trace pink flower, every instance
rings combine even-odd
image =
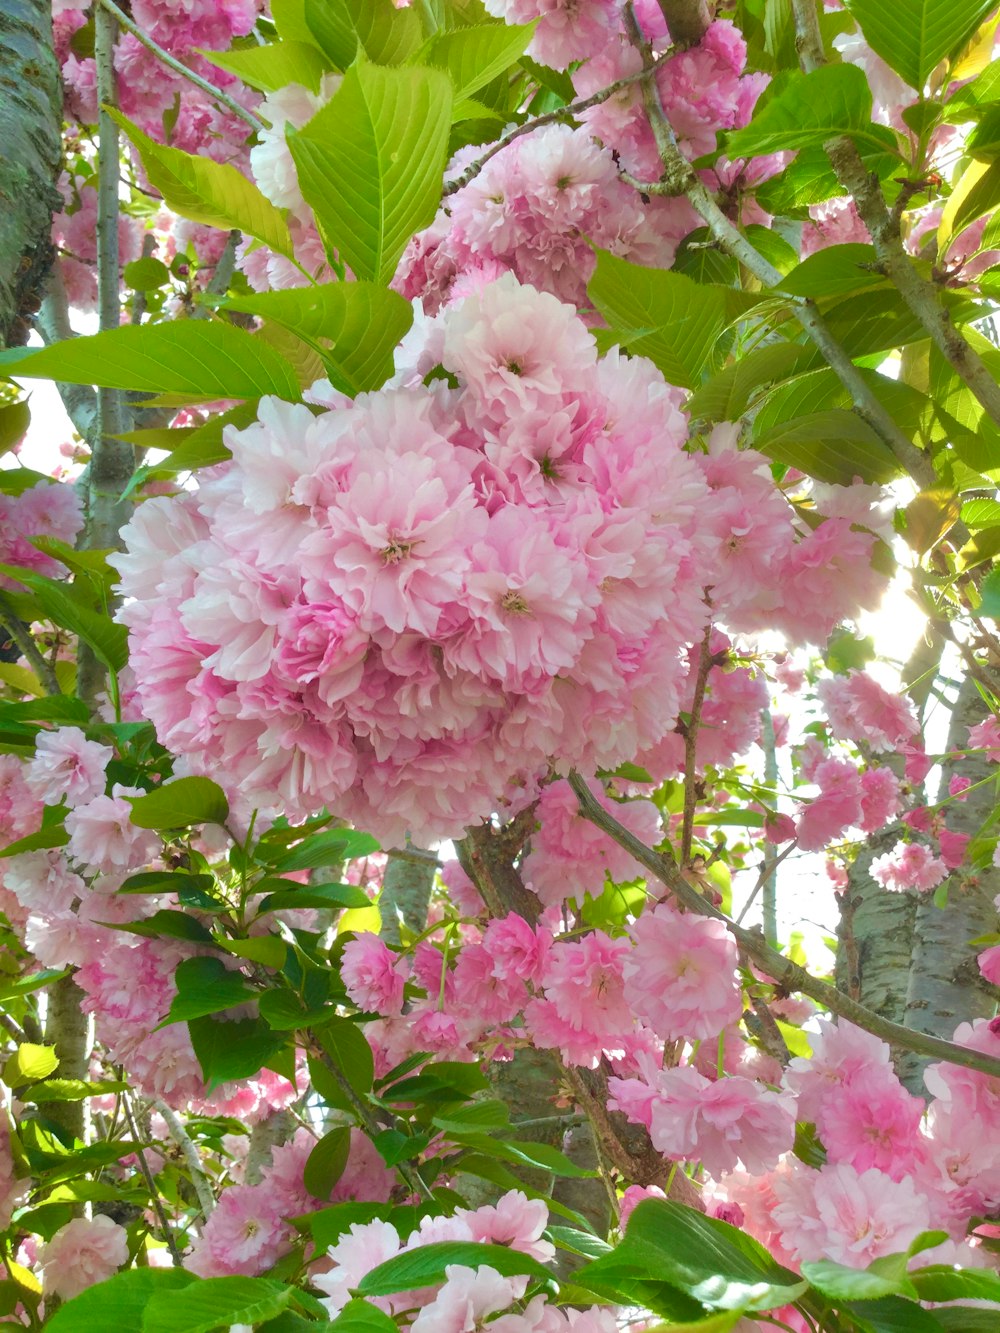
[[[860,1172],[850,1165],[826,1165],[817,1171],[801,1169],[792,1177],[775,1179],[773,1189],[778,1202],[772,1214],[781,1231],[781,1242],[797,1262],[827,1259],[854,1268],[863,1268],[876,1258],[906,1250],[920,1232],[929,1228],[931,1219],[927,1199],[918,1193],[911,1178],[897,1181],[876,1168]]]
[[[39,1256],[43,1285],[46,1294],[69,1300],[87,1288],[112,1276],[128,1259],[128,1237],[124,1229],[107,1216],[99,1215],[92,1219],[75,1218],[57,1230],[49,1241],[41,1248]]]
[[[888,767],[881,766],[867,769],[861,776],[861,827],[864,832],[871,833],[882,827],[899,812],[902,802],[899,780]]]
[[[70,811],[64,824],[70,836],[68,851],[75,860],[95,870],[110,873],[117,869],[136,869],[148,863],[155,856],[160,844],[158,836],[131,823],[131,806],[124,796],[138,796],[144,794],[141,790],[114,784],[111,797],[102,795]]]
[[[514,977],[536,984],[540,982],[553,941],[552,933],[542,927],[533,928],[521,917],[514,912],[504,918],[491,921],[487,926],[482,940],[493,961],[493,974],[499,978]]]
[[[370,932],[363,932],[344,946],[341,961],[341,976],[350,999],[361,1009],[387,1016],[402,1013],[405,982],[409,971],[406,959],[391,952],[378,936]]]
[[[985,950],[978,955],[977,961],[981,975],[993,985],[1000,986],[1000,945],[995,945]]]
[[[833,735],[838,739],[865,742],[876,752],[896,750],[901,743],[908,741],[918,733],[918,723],[911,704],[905,697],[890,694],[864,671],[852,670],[846,674],[822,680],[817,687],[817,694],[827,713]]]
[[[548,1223],[548,1208],[543,1200],[529,1200],[521,1190],[511,1190],[501,1196],[495,1205],[486,1205],[468,1213],[462,1210],[464,1219],[470,1228],[474,1239],[480,1242],[505,1245],[528,1254],[544,1263],[551,1261],[555,1253],[554,1245],[542,1238],[542,1234]]]
[[[762,1174],[775,1166],[782,1154],[791,1150],[794,1138],[795,1120],[794,1104],[788,1094],[771,1092],[752,1080],[738,1076],[727,1076],[712,1083],[689,1066],[663,1071],[656,1079],[650,1131],[653,1146],[676,1160],[701,1161],[709,1173],[716,1175],[732,1170],[739,1164],[751,1174]]]
[[[50,732],[40,732],[36,741],[36,752],[27,769],[26,781],[37,798],[49,805],[58,805],[64,797],[70,808],[86,803],[105,792],[105,768],[114,755],[113,748],[87,740],[79,727],[66,726]]]
[[[820,787],[820,795],[804,808],[797,824],[798,845],[802,851],[819,851],[832,841],[840,837],[850,826],[859,822],[862,816],[862,791],[861,778],[855,766],[849,762],[831,758],[822,761],[816,768],[813,779]]]
[[[446,1279],[432,1303],[421,1310],[411,1327],[413,1333],[473,1333],[484,1326],[482,1322],[489,1315],[499,1312],[512,1303],[517,1294],[515,1283],[487,1265],[474,1269],[458,1265],[446,1265]]]
[[[314,1275],[311,1280],[319,1290],[326,1293],[322,1303],[332,1317],[337,1315],[351,1298],[351,1291],[366,1274],[381,1263],[396,1256],[400,1250],[400,1239],[396,1229],[390,1224],[379,1220],[366,1224],[355,1223],[330,1249],[327,1256],[333,1265],[327,1272]]]
[[[907,1092],[889,1067],[881,1064],[858,1069],[841,1084],[836,1094],[825,1098],[818,1116],[817,1126],[831,1162],[848,1164],[860,1171],[875,1167],[897,1181],[912,1175],[924,1155],[919,1133],[924,1103]]]
[[[900,892],[912,889],[922,892],[930,892],[947,877],[948,867],[942,859],[933,856],[929,848],[925,844],[897,842],[892,851],[874,859],[871,865],[871,876],[887,889]]]
[[[294,1233],[281,1219],[270,1191],[261,1186],[235,1185],[223,1191],[191,1254],[186,1260],[186,1266],[203,1278],[240,1274],[255,1276],[270,1269],[288,1244]]]
[[[812,1058],[796,1057],[790,1061],[785,1077],[786,1086],[798,1094],[798,1118],[818,1123],[827,1101],[836,1101],[850,1078],[864,1069],[879,1068],[891,1074],[890,1048],[880,1039],[845,1021],[834,1024],[824,1019],[818,1019],[819,1033],[811,1036]]]
[[[968,798],[964,794],[972,784],[972,778],[957,775],[953,775],[949,780],[949,795],[959,800],[964,800]]]
[[[938,841],[941,859],[949,870],[957,869],[964,863],[966,850],[971,839],[971,835],[946,829],[939,830]]]
[[[665,1040],[711,1038],[742,1015],[742,1002],[737,980],[737,949],[723,923],[689,913],[681,913],[664,903],[651,910],[643,913],[630,931],[635,946],[624,960],[625,997],[633,1012]]]
[[[993,762],[1000,762],[1000,719],[992,715],[982,722],[973,726],[968,729],[969,743],[970,748],[985,750],[987,758]]]

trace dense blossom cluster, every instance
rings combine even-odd
[[[256,426],[226,433],[234,461],[192,493],[146,503],[126,530],[127,553],[114,559],[121,571],[141,703],[165,744],[202,771],[227,773],[249,802],[303,815],[327,805],[387,839],[451,837],[495,808],[498,796],[527,804],[549,767],[612,767],[656,746],[677,719],[687,667],[687,645],[700,638],[707,615],[706,593],[735,628],[753,626],[767,607],[805,637],[823,638],[842,613],[874,598],[883,579],[870,568],[873,535],[838,517],[800,534],[760,458],[719,438],[705,457],[686,453],[678,395],[646,361],[598,354],[591,336],[567,307],[507,276],[419,325],[403,347],[395,386],[349,403],[331,391],[313,390],[324,411],[265,401]],[[783,609],[775,608],[774,575],[783,577]]]

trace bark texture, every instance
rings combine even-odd
[[[53,52],[51,6],[43,0],[0,0],[0,346],[19,346],[27,342],[31,316],[37,311],[53,255],[50,237],[52,213],[62,206],[56,186],[62,159],[61,132],[62,96],[59,68]]]
[[[923,895],[916,907],[912,957],[908,981],[905,1021],[908,1027],[936,1036],[951,1038],[960,1022],[995,1016],[996,1001],[980,977],[975,951],[968,941],[996,929],[996,910],[993,900],[1000,887],[1000,871],[991,867],[972,875],[957,872],[950,878],[947,908],[936,908],[930,895]],[[994,783],[987,782],[969,793],[967,799],[946,806],[948,827],[953,831],[975,835],[991,815],[996,801]],[[989,714],[973,679],[968,676],[961,686],[949,727],[948,752],[968,747],[968,727],[984,721]],[[943,764],[941,798],[948,795],[948,782],[956,771],[972,779],[973,784],[995,775],[996,769],[982,753]],[[900,1074],[913,1092],[923,1092],[922,1073],[929,1060],[910,1052],[903,1055]]]
[[[898,839],[898,829],[873,835],[850,868],[848,886],[841,903],[836,974],[837,987],[880,1015],[898,1024],[905,1021],[916,912],[916,903],[912,895],[889,893],[871,878],[871,864],[876,857],[890,851]]]

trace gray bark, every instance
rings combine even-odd
[[[873,834],[850,868],[848,887],[841,902],[836,973],[837,987],[882,1016],[898,1023],[905,1021],[916,907],[913,895],[889,893],[870,877],[871,864],[876,857],[890,851],[898,839],[898,829]]]
[[[59,1064],[55,1074],[59,1078],[87,1081],[89,1074],[89,1032],[88,1017],[82,1010],[83,993],[76,985],[72,976],[66,976],[49,988],[45,1035],[46,1044],[54,1045]],[[84,1139],[85,1117],[85,1104],[82,1100],[48,1103],[44,1114],[80,1139]]]
[[[397,946],[401,943],[399,929],[400,921],[416,936],[426,928],[429,899],[435,875],[436,863],[430,853],[426,861],[413,860],[389,852],[379,902],[382,923],[381,936],[388,944]]]
[[[959,1022],[995,1016],[996,1002],[979,975],[975,950],[969,947],[969,941],[996,928],[997,911],[992,901],[1000,888],[1000,872],[991,867],[969,876],[957,871],[950,879],[948,904],[943,910],[935,906],[929,895],[922,897],[916,907],[912,961],[909,972],[905,1019],[907,1026],[932,1035],[951,1038]],[[968,748],[967,728],[984,720],[989,714],[973,679],[969,676],[962,684],[949,726],[948,751]],[[970,793],[966,800],[949,805],[948,824],[952,831],[975,835],[989,817],[995,805],[995,785],[989,782]],[[906,1052],[902,1061],[901,1076],[913,1092],[922,1092],[922,1075],[928,1059]],[[996,770],[983,753],[961,759],[959,771],[974,783],[994,775]],[[943,767],[941,797],[946,796],[955,767],[947,761]]]
[[[52,214],[62,206],[56,187],[62,159],[61,131],[62,93],[59,69],[53,52],[51,6],[43,0],[0,0],[0,237],[0,346],[19,346],[27,342],[31,317],[37,309],[54,252],[50,240]]]

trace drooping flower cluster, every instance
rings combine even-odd
[[[73,486],[42,481],[16,495],[0,493],[0,562],[53,577],[63,569],[57,561],[33,544],[32,538],[52,538],[72,546],[83,524],[80,502]],[[0,587],[16,588],[17,584],[7,576],[0,574]]]

